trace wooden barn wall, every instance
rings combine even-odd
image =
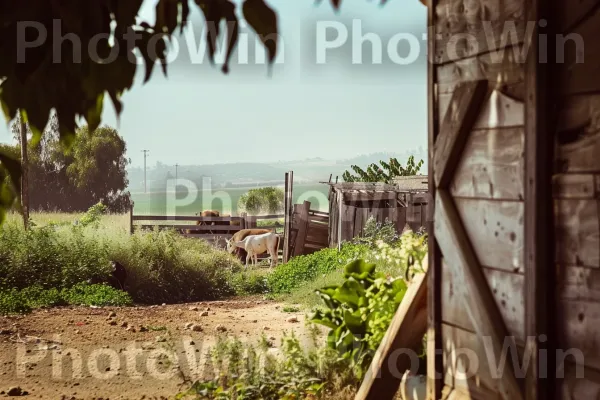
[[[525,31],[525,0],[432,0],[433,12],[431,16],[434,38],[430,43],[434,50],[431,95],[434,99],[434,138],[445,115],[456,87],[462,82],[486,79],[505,95],[494,100],[495,107],[485,106],[470,136],[451,188],[451,193],[469,238],[509,332],[515,336],[521,355],[525,339],[524,302],[525,290],[524,259],[524,116],[520,112],[524,94],[525,63],[515,52],[521,50]],[[555,162],[553,181],[556,244],[555,265],[548,268],[548,273],[557,273],[556,329],[559,349],[580,351],[583,357],[556,358],[559,368],[557,397],[570,400],[600,398],[600,247],[600,46],[596,44],[600,37],[600,0],[582,0],[576,4],[569,0],[554,0],[559,34],[577,34],[584,48],[584,62],[577,62],[576,39],[565,42],[564,63],[559,63],[553,72],[559,95],[557,99]],[[442,259],[440,307],[444,397],[450,399],[469,397],[479,399],[499,399],[497,381],[490,374],[486,354],[460,299],[464,290],[459,269]],[[521,42],[518,46],[502,47],[501,33],[505,22],[514,23]],[[471,371],[466,355],[454,352],[458,348],[469,348],[479,355],[480,365],[476,372]],[[491,21],[492,39],[485,35],[482,19]]]
[[[600,46],[596,43],[600,37],[600,10],[598,1],[580,1],[576,7],[570,0],[555,0],[557,10],[559,31],[562,35],[577,34],[581,40],[584,59],[578,64],[575,42],[565,44],[564,63],[556,65],[557,84],[560,90],[558,101],[558,114],[553,185],[555,220],[557,291],[557,320],[558,348],[564,350],[577,349],[583,353],[583,358],[568,357],[564,364],[565,378],[562,382],[561,393],[564,399],[582,399],[600,398],[600,131]],[[562,366],[561,359],[557,359],[558,367]]]
[[[510,334],[514,335],[521,354],[525,342],[524,321],[524,130],[523,94],[525,70],[523,60],[519,56],[524,35],[524,0],[435,0],[433,19],[435,39],[434,63],[435,99],[435,116],[440,124],[447,112],[451,112],[450,101],[457,86],[463,82],[488,79],[490,88],[500,89],[501,93],[493,93],[483,109],[471,133],[450,187],[451,194],[469,239]],[[442,259],[441,276],[441,344],[443,351],[443,394],[448,398],[498,399],[498,381],[492,375],[488,365],[486,352],[464,307],[461,296],[470,289],[465,288],[460,266],[448,265],[446,260]],[[514,23],[519,42],[508,47],[506,38],[501,41],[505,23]],[[457,349],[472,349],[478,355],[479,367],[476,371],[469,363],[468,354]],[[490,22],[486,28],[482,22],[484,18]],[[486,37],[485,29],[491,30]]]

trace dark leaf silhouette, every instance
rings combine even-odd
[[[237,44],[239,35],[239,22],[237,16],[235,12],[235,5],[231,2],[227,0],[224,0],[224,4],[223,8],[225,20],[227,21],[227,52],[224,64],[222,68],[222,72],[226,74],[229,72],[229,62],[235,48]]]
[[[262,43],[267,49],[269,64],[272,64],[277,54],[278,40],[278,36],[277,15],[274,10],[269,7],[263,0],[246,0],[243,4],[242,9],[244,18],[257,34]]]

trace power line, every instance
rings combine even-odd
[[[142,151],[144,154],[144,193],[147,193],[147,176],[146,172],[147,168],[146,157],[147,159],[147,153],[149,153],[149,150],[142,150]]]

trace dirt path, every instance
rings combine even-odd
[[[147,307],[115,308],[61,308],[37,311],[24,317],[0,317],[0,397],[5,396],[10,387],[19,387],[28,392],[27,398],[60,399],[154,399],[168,398],[187,387],[184,377],[192,381],[211,373],[206,354],[209,348],[215,344],[219,335],[234,335],[243,340],[258,341],[262,333],[272,340],[276,351],[284,332],[294,332],[300,340],[308,342],[309,336],[304,324],[305,317],[303,313],[292,314],[283,312],[280,304],[256,298],[244,298],[239,300]],[[299,322],[288,322],[289,317],[296,317]],[[199,326],[188,329],[191,323]],[[218,326],[224,327],[226,331],[219,331]],[[108,319],[110,313],[117,314]]]

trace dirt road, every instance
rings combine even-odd
[[[217,336],[234,335],[243,340],[258,341],[262,333],[273,342],[274,348],[270,350],[276,352],[284,332],[293,332],[303,341],[308,341],[309,336],[304,324],[305,317],[303,313],[290,314],[282,311],[282,305],[257,298],[244,298],[237,300],[148,307],[106,308],[75,307],[40,310],[24,317],[0,317],[0,397],[6,396],[11,388],[21,387],[27,398],[60,399],[152,399],[169,398],[198,378],[212,375],[206,351],[217,342]],[[299,322],[287,321],[294,316]]]

